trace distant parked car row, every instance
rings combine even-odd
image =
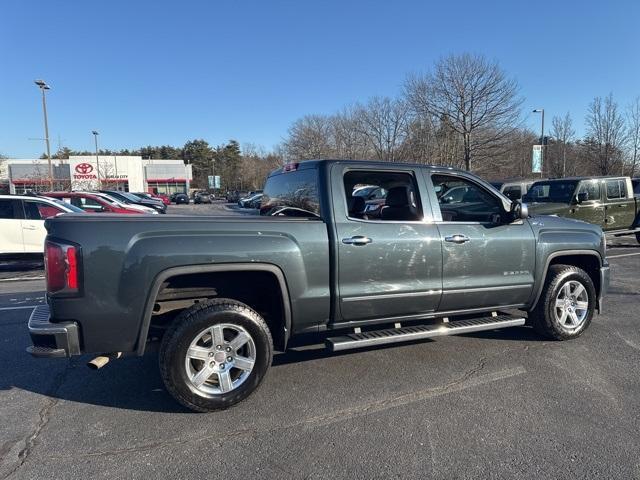
[[[43,253],[46,232],[43,222],[48,218],[67,213],[153,214],[164,214],[170,199],[150,194],[105,190],[97,191],[51,192],[39,194],[15,195],[0,195],[0,255]]]

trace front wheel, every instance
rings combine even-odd
[[[566,265],[552,265],[549,270],[541,296],[536,306],[529,314],[529,319],[535,330],[544,337],[556,340],[566,340],[578,337],[589,325],[594,314],[596,299],[596,292],[593,282],[587,273],[578,267]]]
[[[244,304],[230,299],[218,299],[191,307],[178,316],[164,336],[160,349],[159,361],[162,378],[169,393],[181,404],[194,411],[207,412],[227,408],[243,400],[258,388],[271,364],[273,348],[272,338],[268,327],[260,315]]]

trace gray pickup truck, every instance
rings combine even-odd
[[[476,176],[447,167],[335,160],[292,163],[274,172],[267,178],[259,216],[222,217],[81,215],[70,214],[47,220],[46,263],[47,305],[35,309],[29,321],[30,353],[39,357],[64,357],[89,353],[97,355],[89,364],[96,368],[123,354],[142,355],[153,338],[161,338],[158,363],[166,388],[180,403],[198,412],[229,407],[245,398],[258,387],[271,364],[273,352],[285,350],[293,338],[324,340],[328,348],[335,351],[529,324],[547,338],[562,340],[578,337],[588,326],[595,311],[599,311],[610,280],[602,229],[589,223],[550,216],[529,218],[525,204],[513,202]],[[364,185],[381,187],[388,193],[377,217],[368,218],[363,197],[352,194]],[[460,186],[468,190],[459,203],[441,203],[436,192]]]

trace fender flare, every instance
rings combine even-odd
[[[171,277],[188,274],[201,273],[246,272],[267,272],[273,274],[276,278],[278,282],[282,296],[281,300],[284,316],[284,343],[285,349],[290,335],[292,318],[290,297],[284,274],[280,268],[273,264],[261,263],[224,263],[226,264],[204,265],[197,265],[174,267],[161,271],[155,278],[146,300],[143,315],[143,319],[138,336],[136,350],[136,354],[140,356],[144,354],[147,338],[152,316],[155,300],[164,281]]]
[[[536,293],[533,301],[529,308],[530,311],[535,308],[539,300],[543,290],[551,261],[555,258],[565,256],[588,255],[595,256],[598,260],[600,267],[603,267],[603,261],[599,252],[595,250],[564,250],[551,253],[547,258],[545,264],[539,285],[536,290]],[[600,292],[595,292],[598,297]]]

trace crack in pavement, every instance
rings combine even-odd
[[[58,404],[60,399],[56,396],[58,391],[65,381],[68,373],[71,369],[75,368],[75,365],[70,359],[64,370],[57,375],[49,390],[45,394],[47,397],[44,405],[39,411],[39,419],[33,431],[23,441],[25,445],[18,454],[18,462],[3,478],[3,480],[7,479],[17,472],[26,462],[33,451],[38,442],[39,437],[43,430],[49,422],[51,417],[51,413],[54,407]]]
[[[519,375],[526,373],[526,369],[521,366],[501,370],[481,375],[477,375],[485,369],[488,359],[496,357],[514,349],[506,349],[489,356],[484,356],[471,368],[455,379],[443,385],[416,391],[385,399],[379,400],[321,415],[299,419],[287,425],[270,426],[242,429],[221,434],[220,432],[196,438],[175,438],[163,441],[158,441],[135,446],[102,451],[80,452],[67,455],[52,455],[45,457],[51,459],[103,457],[148,451],[161,448],[205,442],[218,446],[222,446],[221,436],[227,441],[235,438],[257,436],[255,435],[299,428],[314,428],[333,424],[342,421],[364,416],[436,397]]]

